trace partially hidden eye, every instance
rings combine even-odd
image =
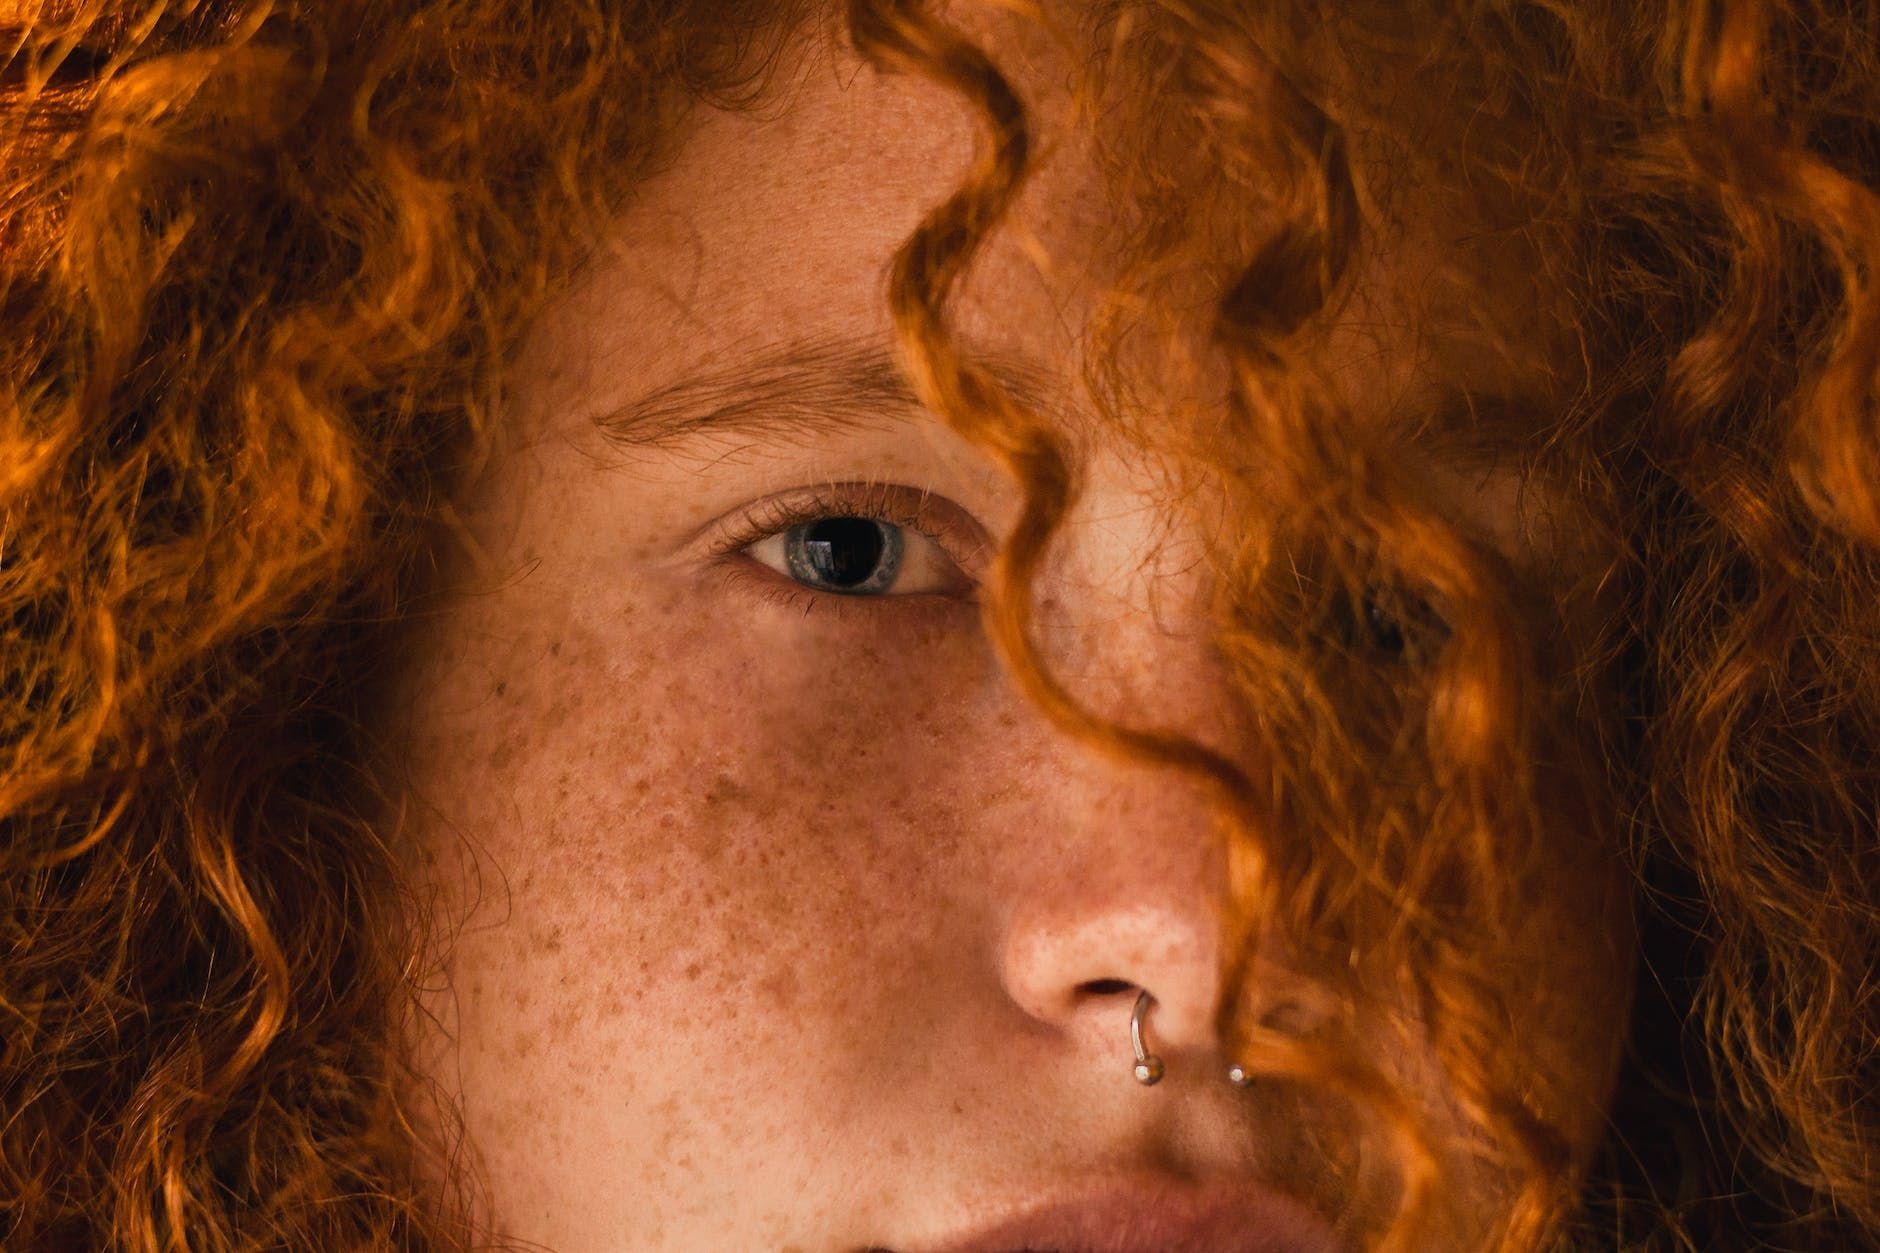
[[[1373,585],[1354,600],[1344,600],[1340,608],[1343,641],[1348,647],[1359,648],[1392,660],[1400,660],[1416,664],[1429,660],[1447,640],[1450,634],[1449,624],[1424,602],[1388,588]]]
[[[877,517],[857,515],[826,515],[807,519],[756,540],[743,549],[743,554],[811,591],[848,596],[879,596],[958,592],[969,580],[935,540],[917,530]]]

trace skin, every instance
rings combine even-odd
[[[393,703],[415,805],[415,850],[455,926],[420,1054],[445,1103],[459,1105],[488,1225],[557,1251],[923,1248],[989,1215],[1101,1180],[1261,1179],[1330,1209],[1342,1202],[1271,1101],[1228,1085],[1218,1032],[1226,874],[1206,794],[1176,776],[1098,756],[1061,734],[1021,697],[980,627],[972,589],[1020,497],[986,460],[930,417],[887,409],[840,432],[703,430],[656,444],[623,444],[598,421],[665,387],[809,334],[889,344],[884,282],[891,252],[962,172],[973,147],[968,114],[943,92],[819,48],[753,113],[700,108],[673,157],[624,210],[615,247],[546,315],[517,360],[511,397],[515,440],[463,511],[485,556],[417,633]],[[1156,473],[1082,423],[1079,448],[1087,487],[1038,586],[1044,656],[1091,706],[1244,754],[1248,738],[1207,641],[1193,514],[1171,511]],[[1054,152],[960,297],[961,335],[986,351],[1031,360],[1067,424],[1089,411],[1074,381],[1105,215],[1092,179],[1071,143]],[[1588,1137],[1611,1080],[1631,960],[1610,869],[1563,856],[1511,987]],[[910,594],[865,599],[808,592],[777,568],[780,543],[712,552],[750,502],[807,492],[859,514],[928,496],[936,541],[909,530]],[[1362,398],[1438,381],[1496,383],[1463,326],[1431,326],[1415,341],[1328,344],[1324,363]],[[1519,548],[1507,481],[1456,477],[1458,509]],[[1138,987],[1158,998],[1148,1033],[1169,1074],[1155,1089],[1131,1079],[1127,1024]],[[1046,134],[1064,119],[1048,54],[1036,49],[1021,71]],[[1408,286],[1444,254],[1407,243],[1390,260]],[[1483,293],[1484,308],[1516,318],[1533,303],[1510,291]],[[1058,259],[1048,274],[1027,259],[1025,231]],[[1501,1200],[1484,1179],[1468,1210],[1491,1215]],[[839,483],[893,485],[841,498]]]

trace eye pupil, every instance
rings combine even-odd
[[[1402,656],[1406,650],[1407,643],[1402,626],[1379,604],[1367,598],[1364,604],[1365,623],[1371,646],[1381,652],[1391,656]]]
[[[899,565],[899,531],[876,519],[847,516],[823,518],[792,529],[786,539],[786,553],[793,577],[820,590],[853,593],[880,591],[892,584]]]
[[[846,517],[819,520],[806,528],[804,544],[811,565],[819,577],[838,587],[850,587],[865,581],[874,573],[884,548],[879,523],[868,519]]]

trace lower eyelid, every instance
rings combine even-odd
[[[861,615],[898,615],[917,619],[931,612],[973,609],[976,620],[976,601],[972,596],[933,592],[892,595],[860,596],[817,591],[735,552],[722,559],[721,586],[727,593],[752,597],[771,606],[800,610],[804,616],[828,613],[840,618]]]

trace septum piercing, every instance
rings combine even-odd
[[[1143,1017],[1154,998],[1146,989],[1140,992],[1130,1019],[1130,1032],[1135,1061],[1133,1073],[1137,1081],[1145,1086],[1152,1086],[1164,1076],[1164,1065],[1160,1058],[1145,1051],[1141,1032]]]
[[[1139,992],[1130,1020],[1130,1035],[1134,1059],[1133,1076],[1143,1086],[1154,1086],[1165,1074],[1164,1064],[1159,1057],[1146,1051],[1142,1037],[1142,1024],[1148,1008],[1153,1003],[1154,997],[1145,989]],[[1253,1077],[1242,1065],[1236,1063],[1230,1065],[1227,1072],[1230,1082],[1242,1088],[1252,1085]]]

